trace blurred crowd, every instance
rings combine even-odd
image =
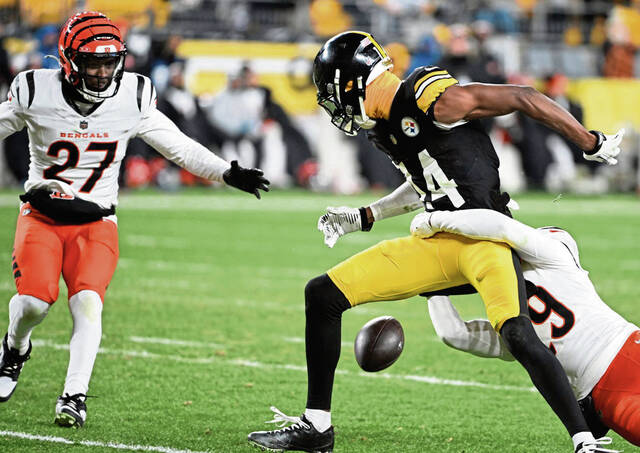
[[[227,74],[224,89],[196,97],[185,84],[186,63],[177,50],[184,38],[203,38],[320,43],[336,33],[355,28],[370,30],[384,44],[394,61],[394,73],[403,78],[418,66],[437,65],[444,67],[462,83],[471,82],[532,84],[569,110],[580,121],[584,120],[582,106],[568,95],[569,78],[592,76],[634,79],[640,68],[637,50],[640,45],[640,0],[622,1],[577,0],[471,0],[463,2],[440,0],[319,0],[294,1],[204,0],[142,0],[134,2],[122,0],[0,0],[0,85],[4,91],[15,74],[29,68],[57,68],[57,41],[60,24],[76,9],[98,9],[109,15],[125,33],[128,50],[126,69],[151,76],[158,93],[158,107],[188,135],[228,159],[238,159],[244,166],[261,166],[276,187],[298,186],[351,194],[369,188],[387,189],[399,185],[403,178],[382,153],[375,152],[362,134],[348,140],[315,115],[290,115],[260,80],[260,69],[253,61],[243,61]],[[507,190],[542,190],[598,193],[610,190],[638,190],[639,178],[637,159],[640,137],[629,130],[625,149],[630,148],[627,173],[594,166],[583,160],[581,151],[553,131],[524,116],[514,114],[484,122],[501,159],[502,176]],[[122,168],[122,185],[129,187],[156,185],[171,191],[185,185],[208,184],[165,161],[141,141],[133,140]],[[7,138],[0,161],[0,186],[25,180],[29,161],[25,132]]]

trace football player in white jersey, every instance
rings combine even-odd
[[[123,71],[126,48],[119,30],[105,15],[97,12],[82,12],[71,17],[63,26],[59,40],[59,55],[61,70],[32,70],[18,74],[11,85],[8,100],[0,105],[0,139],[26,127],[29,135],[30,167],[17,223],[13,256],[13,271],[17,292],[9,304],[9,325],[0,350],[0,401],[7,401],[15,389],[20,372],[31,351],[30,336],[33,328],[42,321],[58,296],[58,282],[61,273],[68,288],[70,310],[73,320],[69,365],[62,395],[57,400],[55,422],[60,426],[82,427],[86,418],[86,395],[101,336],[101,316],[105,292],[115,269],[118,257],[118,240],[115,210],[117,202],[119,169],[130,139],[140,137],[165,157],[198,176],[225,183],[260,197],[259,190],[268,191],[268,183],[260,170],[241,168],[235,160],[230,164],[182,133],[166,116],[156,109],[156,93],[149,78]]]
[[[564,369],[594,435],[601,438],[610,428],[633,444],[640,445],[640,328],[624,319],[602,301],[585,271],[580,264],[577,244],[570,234],[556,227],[547,227],[535,229],[494,211],[484,210],[466,210],[454,212],[440,211],[418,214],[411,225],[412,234],[421,237],[428,237],[439,231],[464,235],[473,238],[507,243],[516,251],[522,261],[523,275],[526,281],[529,315],[538,336],[555,354]],[[429,314],[438,335],[448,346],[483,357],[496,357],[505,360],[514,360],[501,338],[487,320],[463,321],[447,296],[437,296],[429,298]]]

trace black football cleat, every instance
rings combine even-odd
[[[64,427],[79,428],[83,426],[86,420],[86,416],[87,410],[85,401],[86,402],[87,395],[79,393],[72,395],[66,394],[58,397],[55,411],[56,415],[54,421],[59,426]]]
[[[31,341],[27,351],[24,355],[20,355],[18,350],[8,347],[7,338],[5,334],[0,351],[0,402],[7,402],[15,390],[24,362],[30,358],[31,346]]]
[[[300,451],[316,453],[332,453],[334,445],[334,431],[332,426],[323,432],[317,431],[310,421],[303,414],[300,418],[287,416],[274,407],[271,408],[276,414],[271,423],[275,423],[282,422],[281,426],[287,423],[292,423],[292,425],[276,430],[268,431],[259,431],[250,433],[248,437],[249,443],[258,448],[264,451],[278,452],[291,451]]]

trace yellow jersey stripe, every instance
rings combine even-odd
[[[449,73],[445,70],[436,70],[438,71],[433,71],[429,72],[424,76],[417,81],[414,85],[414,91],[417,92],[421,84],[431,77],[433,76],[440,75],[445,75]]]
[[[450,76],[433,81],[422,89],[419,97],[417,97],[417,104],[420,109],[426,113],[437,97],[449,87],[458,83],[456,79]]]
[[[438,80],[443,79],[448,79],[453,77],[447,73],[448,74],[439,75],[435,75],[430,77],[425,81],[422,84],[416,92],[415,95],[415,99],[419,99],[426,88],[430,85]]]

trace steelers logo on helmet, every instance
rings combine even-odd
[[[120,31],[116,25],[102,13],[91,11],[85,11],[70,17],[61,29],[58,46],[59,57],[65,80],[74,87],[79,94],[88,102],[98,103],[117,94],[124,69],[124,60],[127,52]]]
[[[403,117],[401,121],[401,128],[404,134],[410,137],[416,137],[420,131],[419,126],[416,120],[410,117]]]
[[[367,86],[380,75],[393,67],[390,59],[386,52],[369,33],[358,31],[348,31],[335,36],[327,41],[315,57],[313,71],[313,80],[317,90],[317,102],[330,116],[333,124],[348,135],[356,135],[359,128],[371,128],[375,125],[375,121],[367,116],[364,106]]]

